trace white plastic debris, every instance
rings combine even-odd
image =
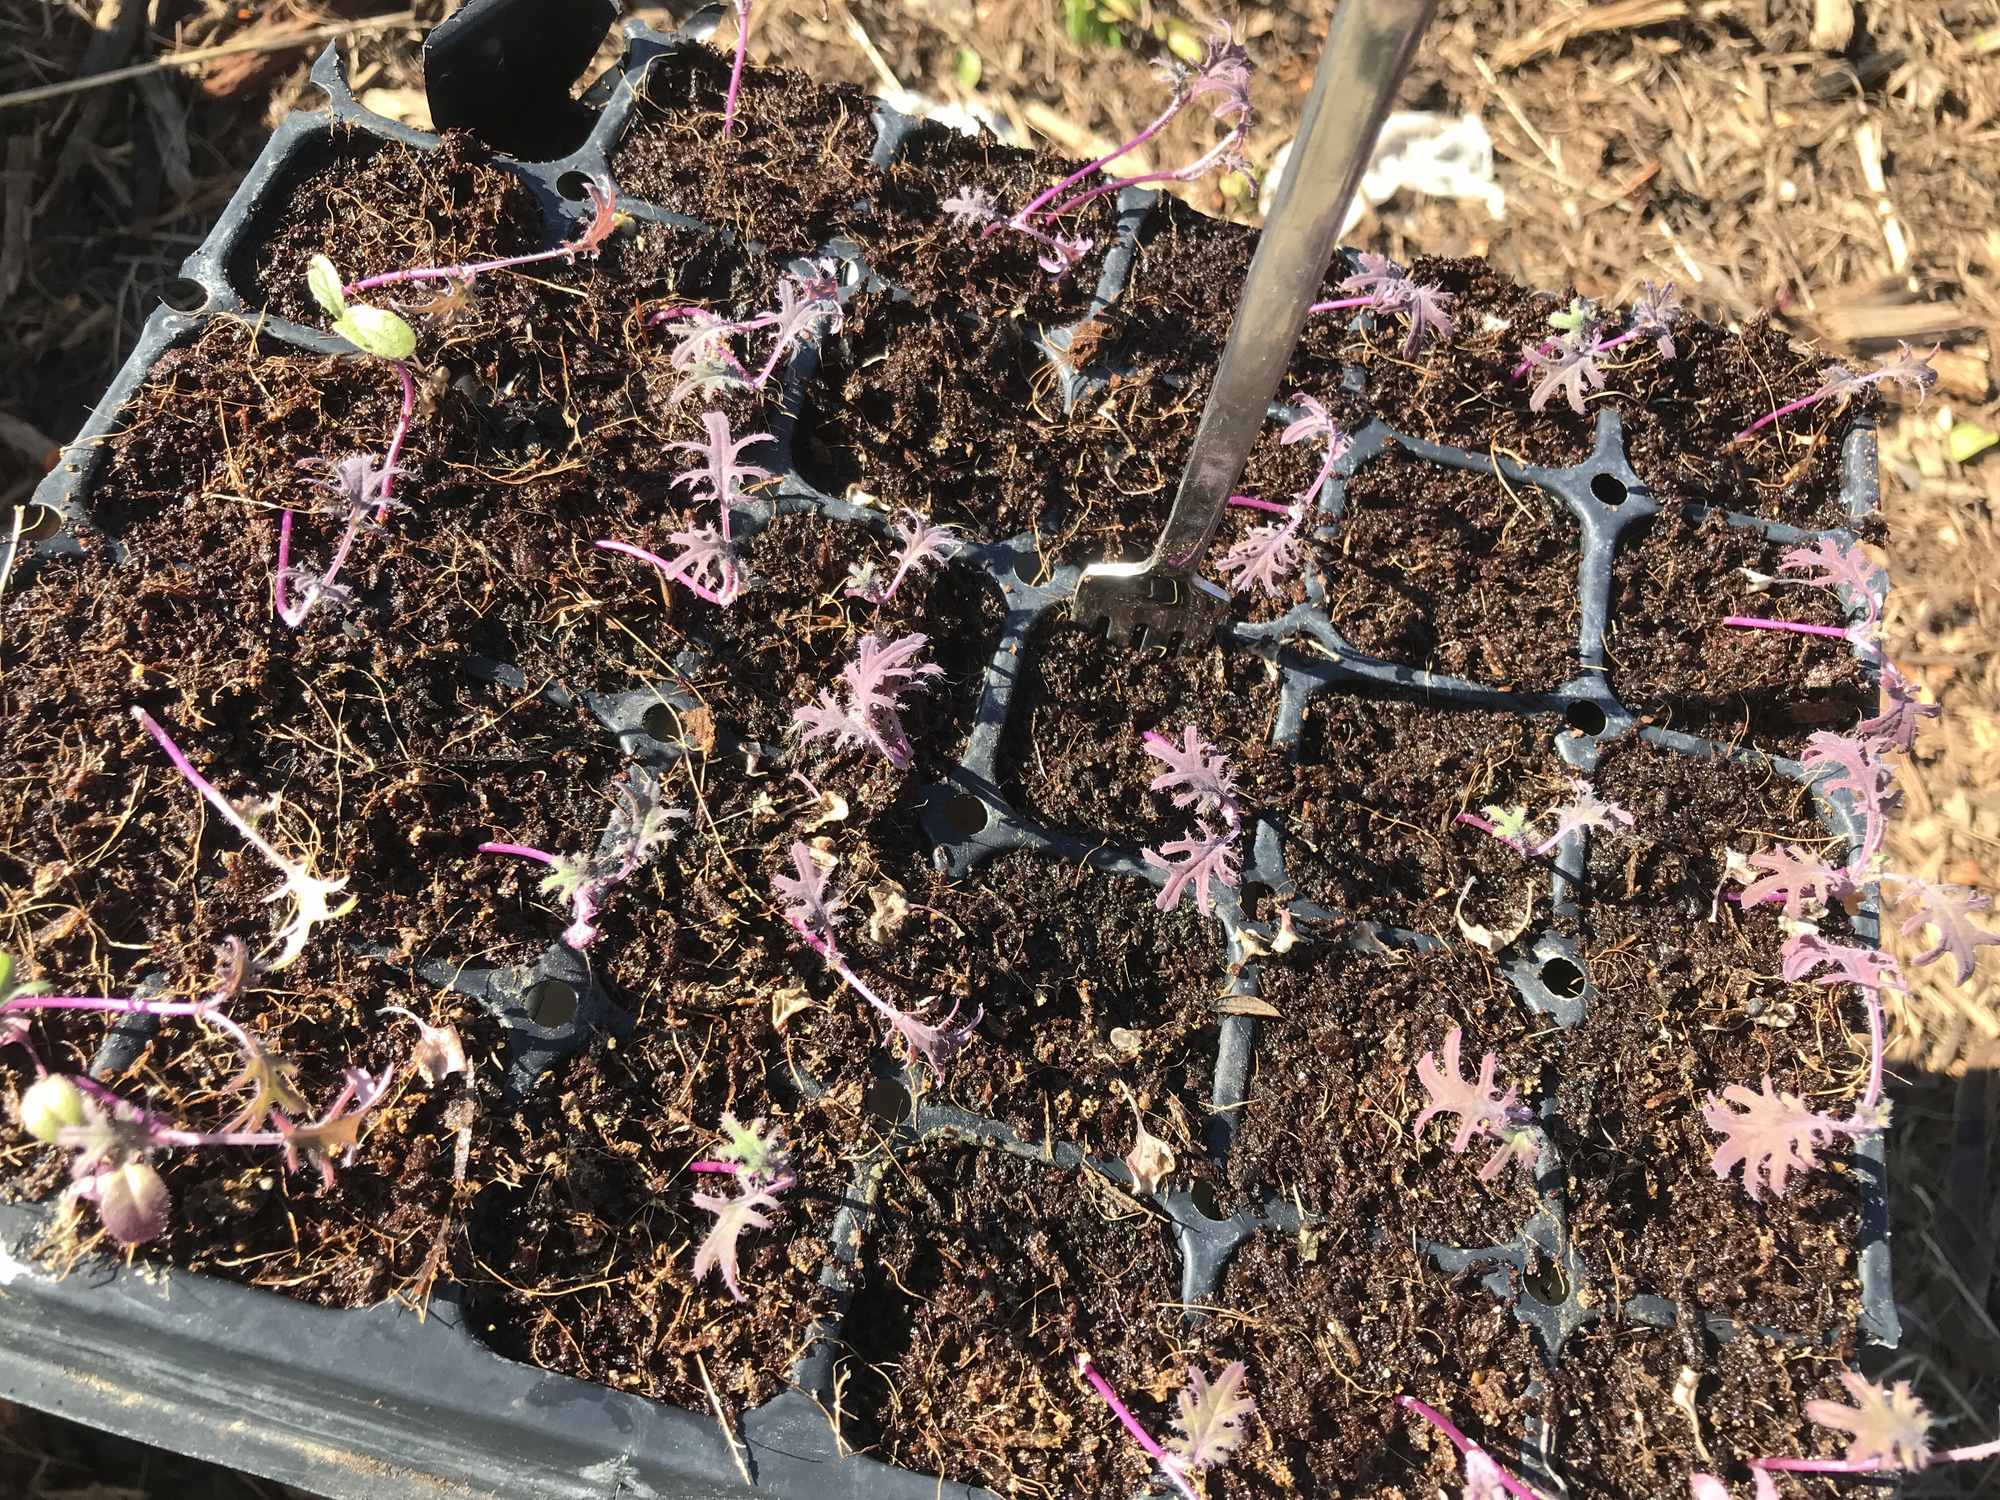
[[[1492,139],[1478,116],[1398,111],[1387,119],[1343,228],[1343,236],[1353,230],[1368,206],[1382,204],[1403,189],[1424,196],[1479,200],[1493,219],[1505,218],[1506,195],[1496,182]],[[1292,142],[1287,142],[1274,156],[1260,196],[1260,208],[1268,215],[1287,167]]]

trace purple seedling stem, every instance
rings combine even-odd
[[[1471,1440],[1444,1415],[1420,1400],[1403,1394],[1394,1398],[1396,1404],[1413,1413],[1441,1432],[1462,1455],[1483,1454],[1493,1465],[1496,1477],[1506,1490],[1518,1500],[1545,1500],[1538,1492],[1516,1479],[1479,1445]]]
[[[1897,1466],[1882,1459],[1844,1460],[1799,1458],[1759,1458],[1750,1461],[1751,1469],[1780,1472],[1827,1474],[1864,1474],[1899,1471]],[[1976,1462],[2000,1457],[2000,1438],[1986,1443],[1931,1453],[1927,1461],[1932,1464]]]
[[[1787,620],[1755,617],[1732,616],[1724,618],[1721,622],[1725,627],[1778,631],[1845,640],[1850,638],[1847,630],[1842,628]]]
[[[587,180],[585,189],[594,210],[592,220],[575,239],[547,250],[478,262],[436,267],[411,268],[362,278],[341,288],[342,295],[348,297],[381,287],[415,281],[457,280],[468,285],[484,273],[559,259],[573,262],[580,255],[596,253],[616,226],[616,194],[608,179]]]
[[[989,237],[1004,228],[1026,229],[1026,224],[1043,206],[1095,172],[1154,138],[1184,109],[1192,96],[1184,84],[1175,94],[1163,112],[1150,124],[1122,145],[1080,168],[1033,199],[1016,214],[1012,221],[997,220],[983,228],[982,237]],[[1057,217],[1062,210],[1054,210],[1048,216]]]
[[[1044,211],[1046,217],[1059,218],[1076,210],[1096,198],[1126,188],[1161,182],[1196,182],[1215,166],[1237,156],[1245,126],[1240,124],[1196,161],[1177,168],[1165,169],[1123,178],[1114,178],[1070,197],[1053,209]]]
[[[1079,1356],[1079,1371],[1143,1450],[1150,1456],[1187,1500],[1199,1500],[1197,1494],[1161,1446],[1149,1435],[1096,1367],[1088,1354]]]
[[[734,118],[747,50],[747,34],[752,0],[734,0],[737,25],[737,33],[734,56],[725,102],[725,112],[722,134],[726,138],[732,133]]]
[[[710,1160],[700,1160],[690,1164],[689,1170],[696,1173],[735,1175],[740,1175],[741,1169],[733,1163]]]
[[[529,846],[497,841],[489,841],[478,845],[478,853],[507,855],[536,861],[552,867],[558,863],[558,857],[546,851]]]
[[[1275,502],[1245,495],[1233,495],[1229,497],[1228,504],[1244,508],[1252,508],[1290,518],[1293,513],[1292,508]]]

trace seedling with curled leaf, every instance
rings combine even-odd
[[[294,1170],[303,1155],[316,1163],[330,1186],[335,1158],[351,1159],[367,1114],[386,1095],[393,1068],[377,1079],[357,1069],[347,1069],[344,1090],[319,1119],[296,1125],[278,1103],[300,1103],[288,1070],[278,1072],[279,1088],[256,1118],[256,1128],[245,1128],[246,1111],[219,1131],[192,1131],[122,1098],[91,1078],[48,1072],[20,1096],[18,1122],[32,1136],[73,1153],[67,1201],[91,1203],[107,1233],[121,1245],[146,1243],[164,1231],[171,1213],[171,1196],[151,1160],[160,1150],[217,1147],[276,1148]],[[117,1009],[221,1019],[205,1002],[153,1002],[102,997],[52,997],[42,1002],[47,1009]],[[252,1062],[272,1056],[259,1047],[251,1054],[248,1034],[231,1022],[225,1028]]]
[[[1875,369],[1857,375],[1836,362],[1823,367],[1821,384],[1804,396],[1775,408],[1736,434],[1730,443],[1740,443],[1764,427],[1798,411],[1830,400],[1840,410],[1869,387],[1886,381],[1916,391],[1920,401],[1936,383],[1937,374],[1928,361],[1938,352],[1936,347],[1926,355],[1919,355],[1906,344],[1901,344],[1897,355],[1887,359]]]
[[[906,579],[928,567],[937,567],[961,551],[962,543],[950,526],[932,526],[913,510],[899,511],[891,527],[901,544],[894,570],[886,585],[878,581],[872,560],[852,566],[844,593],[879,607],[891,602]]]
[[[921,1057],[935,1072],[941,1073],[952,1054],[965,1044],[983,1018],[983,1005],[964,1024],[954,1027],[959,1009],[957,1002],[938,1025],[926,1023],[882,997],[855,973],[837,947],[834,931],[846,903],[830,888],[830,870],[820,864],[812,848],[795,842],[790,850],[793,873],[772,876],[772,889],[781,901],[784,918],[797,936],[818,954],[830,969],[880,1014],[904,1041],[912,1062]]]
[[[1543,1136],[1530,1110],[1519,1104],[1513,1086],[1503,1094],[1495,1093],[1496,1055],[1490,1051],[1482,1055],[1478,1080],[1464,1078],[1461,1061],[1462,1028],[1454,1026],[1445,1037],[1442,1065],[1434,1052],[1420,1057],[1416,1072],[1429,1100],[1412,1125],[1412,1135],[1420,1137],[1425,1125],[1440,1113],[1457,1116],[1459,1124],[1450,1149],[1461,1154],[1481,1135],[1493,1137],[1499,1143],[1476,1175],[1483,1181],[1493,1181],[1511,1161],[1533,1171]]]
[[[862,639],[857,657],[840,672],[840,691],[824,690],[816,703],[794,709],[793,724],[802,744],[830,738],[836,751],[851,746],[870,746],[899,770],[907,768],[914,752],[901,719],[903,695],[925,679],[942,675],[942,669],[933,664],[916,665],[915,658],[928,642],[922,633],[912,633],[887,644],[872,634]]]
[[[600,935],[595,921],[611,891],[625,882],[678,836],[674,825],[690,816],[685,809],[664,804],[657,781],[639,772],[618,785],[611,821],[594,855],[557,855],[532,846],[496,841],[481,842],[478,852],[528,859],[547,866],[550,873],[541,880],[541,889],[562,898],[570,908],[571,922],[562,935],[565,945],[582,952]]]
[[[141,708],[134,706],[130,713],[162,749],[176,770],[237,833],[284,877],[284,884],[265,898],[267,903],[290,899],[293,914],[275,934],[280,952],[263,967],[276,971],[289,965],[301,955],[315,927],[349,913],[356,903],[352,896],[336,906],[333,901],[349,882],[346,875],[327,882],[311,875],[307,863],[288,860],[256,829],[253,816],[228,799],[196,771],[184,753],[159,724]],[[266,809],[277,806],[275,797]]]
[[[1403,348],[1406,357],[1417,358],[1427,340],[1448,341],[1453,324],[1449,309],[1455,298],[1432,283],[1416,283],[1386,257],[1365,251],[1356,257],[1361,269],[1339,283],[1344,297],[1315,303],[1309,309],[1310,314],[1353,310],[1401,316],[1407,320],[1407,332]]]

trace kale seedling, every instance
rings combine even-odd
[[[903,510],[898,513],[891,527],[901,544],[895,569],[886,586],[878,581],[872,560],[853,565],[844,592],[879,607],[891,601],[906,578],[928,566],[935,567],[956,555],[963,545],[950,526],[930,526],[915,511]]]
[[[943,675],[935,664],[914,665],[914,659],[928,641],[922,633],[912,633],[886,645],[872,634],[862,639],[856,659],[841,669],[841,696],[830,690],[822,691],[818,703],[794,709],[793,724],[802,744],[831,737],[835,751],[851,745],[870,745],[899,770],[907,768],[914,752],[901,720],[901,695],[924,679]]]
[[[1634,824],[1633,814],[1614,802],[1598,797],[1588,782],[1573,780],[1574,799],[1551,809],[1547,815],[1553,822],[1552,832],[1538,841],[1526,806],[1486,805],[1482,810],[1484,816],[1461,812],[1454,819],[1458,823],[1478,829],[1525,856],[1542,857],[1556,848],[1570,834],[1585,830],[1597,830],[1609,833]]]
[[[1784,978],[1794,982],[1806,979],[1824,965],[1832,969],[1816,981],[1823,984],[1853,983],[1862,990],[1869,1018],[1870,1060],[1867,1085],[1851,1117],[1844,1121],[1808,1108],[1798,1096],[1775,1088],[1767,1074],[1758,1093],[1738,1083],[1710,1096],[1702,1110],[1704,1122],[1723,1138],[1713,1154],[1712,1168],[1724,1180],[1740,1167],[1745,1190],[1754,1201],[1766,1192],[1783,1197],[1793,1173],[1818,1166],[1818,1152],[1837,1137],[1874,1133],[1887,1127],[1890,1106],[1882,1097],[1884,1028],[1880,990],[1886,985],[1901,985],[1894,959],[1868,950],[1827,942],[1815,932],[1797,933],[1787,942],[1782,958]]]
[[[764,1131],[761,1117],[745,1127],[726,1111],[721,1121],[725,1142],[716,1152],[722,1161],[695,1163],[695,1171],[726,1171],[737,1179],[738,1194],[733,1198],[699,1192],[692,1193],[693,1205],[716,1216],[698,1251],[691,1272],[698,1283],[712,1270],[719,1270],[733,1300],[746,1301],[738,1279],[738,1240],[746,1228],[769,1228],[769,1214],[782,1208],[778,1195],[790,1188],[796,1180],[788,1170],[788,1154],[776,1130]]]
[[[792,929],[846,984],[877,1010],[906,1044],[912,1064],[919,1056],[940,1075],[950,1056],[967,1041],[983,1017],[983,1005],[962,1026],[952,1028],[960,1007],[957,1003],[937,1026],[925,1023],[881,997],[853,972],[836,946],[835,931],[846,903],[829,888],[830,872],[821,866],[810,846],[795,841],[790,850],[794,875],[774,874],[772,888],[784,903],[783,916]]]
[[[1242,1362],[1229,1362],[1212,1382],[1198,1366],[1188,1368],[1188,1384],[1178,1395],[1174,1434],[1164,1448],[1149,1435],[1086,1353],[1079,1356],[1077,1369],[1121,1424],[1187,1500],[1200,1500],[1188,1479],[1222,1463],[1234,1454],[1245,1436],[1243,1422],[1256,1411],[1256,1404],[1246,1391],[1246,1369]]]
[[[1283,517],[1281,522],[1260,525],[1243,534],[1217,564],[1217,571],[1235,594],[1257,586],[1274,596],[1282,595],[1285,578],[1298,567],[1297,538],[1306,510],[1304,503],[1282,505],[1248,496],[1231,495],[1228,504],[1268,512]]]
[[[1746,439],[1762,428],[1790,414],[1830,400],[1841,410],[1869,386],[1886,381],[1917,391],[1920,402],[1936,382],[1938,376],[1928,361],[1938,352],[1936,346],[1928,355],[1918,355],[1906,344],[1901,344],[1897,355],[1887,359],[1876,369],[1857,374],[1834,362],[1823,367],[1821,384],[1806,395],[1772,410],[1736,434],[1731,440],[1732,445]]]
[[[1809,1420],[1848,1435],[1845,1457],[1838,1459],[1766,1457],[1749,1460],[1757,1500],[1778,1500],[1773,1473],[1828,1475],[1915,1473],[1936,1465],[1987,1461],[2000,1456],[2000,1440],[1939,1451],[1929,1445],[1933,1418],[1907,1381],[1879,1385],[1850,1369],[1839,1374],[1851,1404],[1822,1399],[1807,1400],[1802,1410]],[[1689,1478],[1693,1500],[1729,1500],[1726,1485],[1715,1475],[1696,1473]]]
[[[1192,837],[1164,843],[1158,851],[1148,846],[1140,851],[1144,863],[1166,874],[1155,904],[1162,911],[1173,911],[1191,889],[1198,910],[1205,915],[1213,911],[1213,884],[1234,890],[1238,883],[1236,844],[1242,823],[1233,776],[1226,759],[1190,725],[1185,726],[1182,744],[1150,731],[1141,736],[1145,752],[1167,767],[1149,783],[1151,790],[1168,792],[1174,807],[1195,812],[1196,828]],[[1207,821],[1210,814],[1220,815],[1224,825],[1218,830]]]
[[[671,532],[669,541],[680,550],[672,560],[617,539],[597,539],[595,546],[646,561],[702,599],[721,607],[730,606],[740,594],[744,582],[735,551],[731,523],[731,506],[747,498],[748,487],[774,478],[771,471],[738,461],[743,450],[758,443],[775,441],[769,432],[756,432],[739,439],[732,438],[726,413],[711,409],[703,414],[706,442],[681,441],[670,446],[703,455],[704,464],[676,475],[671,484],[688,487],[691,500],[716,504],[719,514],[719,527],[699,525]]]
[[[681,319],[689,324],[670,356],[673,367],[684,372],[684,378],[669,396],[669,404],[676,404],[692,391],[759,390],[770,380],[785,352],[807,337],[838,332],[845,322],[837,263],[828,257],[806,263],[806,271],[787,273],[778,283],[779,306],[742,321],[730,321],[710,311],[690,306],[671,307],[654,313],[648,320],[653,325]],[[769,329],[774,337],[764,364],[754,376],[731,348],[729,340]]]
[[[288,966],[301,955],[314,927],[346,914],[355,907],[354,896],[335,906],[330,901],[347,886],[349,875],[327,882],[311,875],[306,864],[288,861],[255,829],[254,818],[276,811],[277,798],[241,810],[195,770],[183,752],[158,723],[140,707],[131,708],[132,715],[163,750],[178,773],[284,878],[283,886],[266,898],[267,903],[289,898],[293,904],[292,916],[274,935],[281,945],[279,955],[265,967],[274,970]]]
[[[1201,60],[1192,69],[1172,58],[1154,64],[1173,93],[1167,106],[1157,118],[1129,140],[1043,191],[1012,215],[1003,215],[990,194],[967,186],[941,203],[941,210],[965,223],[979,225],[983,239],[1004,231],[1019,234],[1039,246],[1038,265],[1058,278],[1080,261],[1094,242],[1055,234],[1035,221],[1050,225],[1094,199],[1128,187],[1163,182],[1193,183],[1215,169],[1251,172],[1242,150],[1253,120],[1248,92],[1249,58],[1220,21],[1205,42]],[[1086,178],[1155,138],[1174,118],[1199,99],[1212,97],[1211,116],[1230,127],[1221,141],[1197,158],[1179,167],[1114,178],[1062,198]]]
[[[1744,616],[1727,616],[1721,623],[1727,627],[1785,632],[1848,641],[1870,660],[1880,658],[1879,639],[1888,581],[1857,543],[1822,537],[1809,547],[1791,547],[1780,556],[1780,572],[1799,572],[1810,576],[1795,581],[1832,590],[1858,617],[1848,627],[1834,627],[1784,619]],[[1793,582],[1756,576],[1761,583]]]
[[[347,1069],[345,1088],[322,1118],[302,1125],[292,1120],[306,1108],[292,1066],[224,1012],[256,972],[241,941],[232,939],[223,947],[218,977],[210,994],[195,1001],[160,1001],[134,997],[50,996],[13,991],[6,1012],[104,1011],[193,1018],[222,1030],[237,1048],[244,1065],[222,1092],[247,1096],[237,1114],[218,1131],[191,1131],[125,1100],[88,1077],[46,1072],[20,1097],[19,1122],[30,1135],[74,1153],[66,1201],[92,1203],[107,1233],[122,1245],[144,1244],[164,1231],[171,1209],[170,1194],[150,1159],[162,1148],[276,1147],[296,1170],[301,1150],[316,1160],[329,1186],[335,1154],[353,1155],[364,1115],[386,1094],[393,1068],[377,1080],[357,1069]]]
[[[1556,340],[1526,349],[1524,365],[1541,373],[1529,399],[1530,410],[1540,414],[1559,390],[1579,417],[1586,412],[1586,398],[1589,392],[1603,388],[1607,380],[1597,361],[1603,350],[1595,307],[1586,299],[1574,299],[1566,310],[1550,315],[1548,322],[1561,331]]]
[[[1429,1100],[1412,1125],[1413,1137],[1420,1137],[1425,1125],[1440,1113],[1458,1116],[1459,1126],[1449,1149],[1461,1154],[1479,1134],[1494,1137],[1499,1143],[1477,1175],[1481,1181],[1493,1181],[1511,1161],[1532,1172],[1539,1155],[1542,1135],[1530,1109],[1518,1103],[1513,1086],[1504,1095],[1494,1092],[1497,1057],[1491,1050],[1483,1054],[1477,1082],[1464,1078],[1461,1061],[1462,1029],[1454,1025],[1445,1038],[1441,1067],[1436,1053],[1426,1053],[1417,1063],[1417,1074]]]
[[[1594,373],[1596,358],[1631,342],[1650,336],[1661,359],[1672,359],[1677,356],[1671,328],[1683,312],[1675,285],[1671,281],[1656,287],[1652,282],[1641,282],[1641,295],[1631,310],[1625,331],[1608,337],[1598,333],[1594,307],[1585,299],[1574,300],[1566,310],[1551,316],[1549,320],[1565,337],[1588,321],[1593,337],[1586,353]],[[1559,355],[1564,337],[1547,339],[1527,353],[1511,373],[1511,379],[1520,380],[1537,365]]]
[[[600,933],[594,922],[612,890],[621,885],[677,836],[673,824],[688,817],[687,810],[662,803],[653,779],[637,774],[617,787],[615,807],[607,830],[594,855],[556,855],[532,846],[494,841],[480,843],[479,853],[506,855],[537,861],[550,870],[539,887],[566,900],[572,919],[561,939],[574,950],[584,951]]]
[[[1343,298],[1315,303],[1309,309],[1309,314],[1356,310],[1406,317],[1408,328],[1403,348],[1406,357],[1416,358],[1427,340],[1447,341],[1454,323],[1448,310],[1455,299],[1435,284],[1414,282],[1386,256],[1362,251],[1355,258],[1362,269],[1340,282]]]

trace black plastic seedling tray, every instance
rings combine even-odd
[[[0,1206],[0,1394],[108,1430],[334,1496],[656,1497],[679,1500],[747,1494],[935,1499],[984,1493],[844,1454],[830,1429],[833,1327],[799,1364],[792,1389],[740,1421],[745,1453],[733,1455],[712,1413],[684,1411],[514,1362],[479,1344],[453,1288],[441,1288],[426,1320],[398,1306],[333,1312],[200,1275],[94,1262],[58,1280],[24,1258],[42,1211]],[[1275,622],[1225,627],[1224,647],[1269,658],[1284,683],[1275,743],[1290,746],[1315,696],[1385,688],[1534,720],[1578,770],[1593,769],[1605,744],[1636,735],[1664,754],[1715,754],[1711,742],[1641,726],[1608,686],[1605,642],[1619,542],[1659,508],[1625,457],[1618,415],[1601,413],[1593,453],[1572,468],[1545,469],[1410,440],[1377,423],[1358,434],[1323,502],[1326,524],[1337,523],[1348,478],[1394,443],[1427,462],[1488,473],[1556,495],[1580,523],[1578,677],[1553,692],[1522,696],[1373,659],[1353,649],[1319,608],[1322,590]],[[371,115],[353,100],[331,49],[312,72],[328,106],[283,121],[204,245],[191,258],[62,465],[39,489],[38,554],[71,549],[90,523],[93,461],[120,411],[163,354],[219,316],[256,316],[228,276],[261,216],[338,126],[429,149],[437,139]],[[1132,850],[1041,826],[1002,795],[999,755],[1021,657],[1039,620],[1065,608],[1075,569],[1039,576],[1030,541],[1020,538],[971,546],[963,557],[1003,591],[1008,613],[969,742],[955,768],[926,790],[925,824],[940,867],[964,876],[1001,851],[1027,850],[1143,880],[1157,880]],[[418,977],[471,995],[505,1022],[511,1041],[508,1092],[519,1098],[552,1063],[631,1018],[576,954],[555,943],[536,967],[510,971],[425,964]],[[1608,1313],[1582,1298],[1589,1274],[1567,1242],[1562,1164],[1551,1144],[1537,1167],[1537,1205],[1508,1244],[1423,1247],[1443,1270],[1479,1272],[1554,1362],[1570,1334]],[[584,97],[598,113],[581,148],[554,163],[509,163],[535,189],[555,244],[576,217],[582,175],[605,171],[633,109],[634,85],[657,58],[706,34],[663,36],[634,23],[625,63]],[[1252,1235],[1295,1231],[1297,1212],[1276,1202],[1218,1221],[1187,1190],[1157,1199],[1177,1228],[1186,1303],[1208,1301],[1230,1253]],[[1854,1175],[1862,1192],[1859,1332],[1881,1346],[1899,1338],[1890,1282],[1883,1141],[1857,1140]],[[884,531],[882,516],[816,491],[791,462],[791,432],[816,355],[809,347],[794,359],[775,443],[752,458],[782,477],[746,529],[796,511]],[[1571,941],[1547,931],[1522,937],[1504,966],[1523,1003],[1558,1027],[1577,1024],[1594,999]],[[667,686],[584,701],[646,777],[680,754],[661,724]],[[1238,1014],[1221,1020],[1207,1144],[1225,1159],[1258,1046],[1258,1020]],[[1062,1168],[1076,1164],[1074,1148],[1019,1141],[1004,1126],[919,1100],[898,1141],[935,1135],[986,1141]],[[1242,873],[1306,917],[1332,917],[1296,896],[1279,828],[1259,822]],[[1124,290],[1151,197],[1128,192],[1096,297],[1108,305]],[[1845,503],[1855,523],[1877,505],[1875,435],[1858,426],[1843,449]],[[1267,938],[1226,895],[1220,909],[1239,989],[1257,992],[1252,938]],[[1575,834],[1557,852],[1550,905],[1562,917],[1585,867],[1587,834]],[[834,1226],[836,1257],[851,1264],[868,1224],[866,1170]],[[1048,330],[1041,344],[1074,402],[1103,377],[1068,365],[1066,330]],[[270,318],[266,337],[319,353],[345,347],[321,332]],[[891,161],[917,122],[880,109],[874,160]],[[1436,939],[1361,923],[1350,928],[1354,946],[1425,946]],[[1674,1304],[1642,1294],[1615,1311],[1627,1321],[1673,1327]],[[1519,1433],[1523,1472],[1548,1483],[1541,1432]],[[522,675],[507,663],[472,661],[469,672],[521,688]],[[1735,514],[1728,521],[1786,542],[1805,534]],[[696,228],[695,221],[625,200],[635,217]],[[871,275],[846,246],[831,246],[851,284]],[[1797,763],[1737,751],[1788,778],[1804,779]],[[132,1048],[129,1024],[107,1042],[100,1067]],[[1829,830],[1852,835],[1847,808],[1824,804]],[[1861,940],[1877,938],[1872,907],[1854,919]],[[1122,1164],[1096,1161],[1096,1169],[1129,1186]],[[1708,1335],[1729,1339],[1733,1325],[1709,1318]]]

